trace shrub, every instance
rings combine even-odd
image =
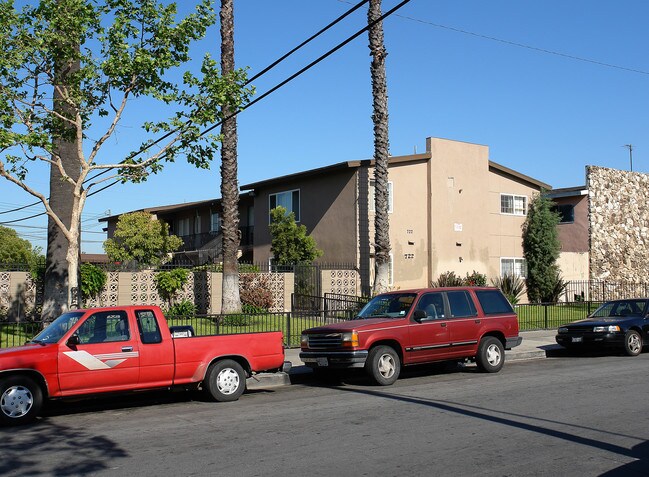
[[[437,280],[432,282],[431,285],[433,287],[454,287],[463,286],[464,282],[462,278],[458,276],[453,271],[449,271],[440,274]]]
[[[255,313],[264,312],[268,311],[273,305],[273,295],[270,289],[268,276],[263,275],[245,274],[241,274],[239,279],[240,289],[240,298],[243,305],[249,306],[256,310]]]
[[[191,301],[186,299],[172,305],[169,309],[165,316],[169,318],[177,318],[188,319],[193,318],[196,314],[196,305]]]
[[[209,264],[197,266],[192,268],[193,271],[208,271],[218,273],[223,273],[223,266],[222,262],[217,264]],[[243,263],[239,263],[239,273],[260,273],[261,270],[259,266],[253,264]]]
[[[177,292],[182,289],[187,282],[189,277],[189,270],[182,268],[177,268],[170,271],[165,271],[157,273],[154,278],[157,290],[160,296],[168,302],[170,308],[171,308],[173,300]]]
[[[548,294],[542,296],[541,298],[542,302],[549,303],[557,303],[560,299],[562,294],[567,290],[568,282],[564,281],[560,274],[561,273],[557,270],[554,277],[554,281],[553,285]]]
[[[104,287],[107,281],[107,273],[102,269],[95,265],[88,263],[83,263],[80,267],[81,282],[80,285],[83,299],[92,298],[97,297]]]
[[[517,276],[509,274],[491,280],[492,284],[496,287],[500,289],[512,305],[516,305],[523,294],[525,290],[525,284],[524,280]]]
[[[463,283],[467,286],[486,286],[487,282],[487,278],[485,274],[482,274],[474,270],[471,274],[467,273]]]

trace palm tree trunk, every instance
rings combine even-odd
[[[369,47],[372,58],[371,67],[371,77],[373,102],[374,150],[375,168],[374,172],[375,190],[375,276],[373,288],[373,294],[381,293],[389,289],[390,277],[390,249],[388,208],[389,204],[388,189],[388,161],[389,149],[387,87],[385,64],[387,53],[385,49],[382,22],[378,22],[369,29]],[[368,24],[381,17],[381,0],[370,0],[368,12]]]
[[[233,313],[241,311],[239,288],[238,252],[240,241],[238,203],[239,199],[237,173],[237,128],[236,115],[222,122],[221,132],[223,136],[221,154],[221,191],[223,215],[222,227],[223,231],[223,272],[221,313]],[[220,13],[221,29],[221,65],[222,75],[228,75],[234,71],[234,21],[233,0],[222,0]],[[228,118],[234,111],[232,107],[225,103],[222,110],[224,118]]]

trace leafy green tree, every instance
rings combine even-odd
[[[16,231],[13,229],[8,227],[0,226],[0,263],[5,264],[29,264],[33,254],[34,249],[29,241],[20,238]]]
[[[270,225],[271,241],[271,252],[273,253],[275,262],[279,265],[291,265],[305,263],[310,263],[317,258],[323,255],[323,251],[317,248],[317,245],[313,237],[307,235],[306,225],[296,225],[294,213],[287,214],[287,210],[283,207],[279,206],[271,211],[271,221]]]
[[[199,75],[180,69],[191,60],[190,44],[202,39],[217,19],[210,0],[200,0],[194,13],[178,20],[176,4],[153,0],[43,0],[24,4],[22,10],[15,9],[13,0],[0,0],[0,171],[0,175],[42,202],[51,224],[47,234],[57,233],[65,238],[65,265],[55,276],[57,288],[66,290],[67,304],[59,293],[46,298],[42,313],[46,318],[70,306],[73,289],[78,289],[79,269],[80,217],[89,195],[108,180],[139,182],[162,169],[164,164],[182,158],[200,168],[208,168],[221,138],[217,135],[204,133],[205,128],[222,119],[223,105],[235,109],[247,102],[252,90],[244,88],[246,77],[243,69],[221,75],[216,62],[207,54],[201,62]],[[149,105],[154,101],[164,105],[170,119],[156,118],[141,122],[143,143],[123,158],[115,158],[113,148],[104,148],[130,110],[142,103]],[[27,175],[40,167],[51,168],[50,191],[34,189]],[[59,256],[48,261],[48,270],[63,261]],[[50,202],[55,197],[57,205],[70,204],[62,211]],[[97,173],[108,173],[99,179]],[[129,117],[131,123],[138,117]]]
[[[15,230],[8,227],[0,226],[0,264],[22,264],[28,266],[33,280],[38,281],[43,279],[45,264],[45,258],[40,247],[34,246],[28,241],[20,238]]]
[[[117,262],[127,262],[134,261],[141,265],[158,265],[166,261],[169,253],[176,251],[183,243],[182,238],[169,234],[169,225],[163,221],[155,219],[148,212],[132,212],[119,217],[113,237],[105,241],[103,246],[110,260]]]
[[[559,256],[561,246],[558,236],[557,226],[560,219],[558,214],[552,210],[553,203],[545,194],[541,193],[533,198],[530,202],[527,216],[522,228],[523,251],[527,266],[527,275],[526,282],[528,298],[531,302],[540,302],[552,299],[557,283],[557,279],[560,278],[558,266],[556,262]]]

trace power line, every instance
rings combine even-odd
[[[490,36],[461,29],[420,19],[408,16],[397,14],[396,16],[411,21],[455,32],[505,44],[553,55],[574,60],[622,70],[645,75],[649,75],[649,72],[643,70],[616,65],[565,53],[538,47]],[[348,4],[352,3],[346,0],[338,0],[339,2]]]
[[[267,73],[286,59],[322,34],[330,29],[369,1],[370,0],[363,0],[338,17],[316,33],[282,56],[263,69],[258,73],[246,81],[245,86]],[[180,128],[175,128],[154,141],[141,148],[128,157],[133,158],[145,152],[153,146],[161,142],[180,130]],[[42,203],[38,200],[37,202],[9,210],[0,212],[0,215],[19,211]],[[96,179],[110,170],[106,169],[87,179],[83,183]],[[218,126],[223,122],[222,121],[216,124]]]
[[[237,115],[265,98],[290,82],[321,62],[368,30],[377,23],[383,21],[412,0],[404,0],[369,24],[310,63],[254,100],[248,103],[227,117],[202,132],[199,136],[203,136],[218,127],[225,121]],[[86,197],[90,197],[121,182],[121,180],[116,180],[111,183],[91,193]],[[47,213],[42,211],[42,213],[21,219],[17,219],[12,221],[0,222],[1,225],[14,223],[44,215]],[[369,0],[364,0],[357,5],[352,10],[358,8]],[[87,180],[91,180],[108,171],[109,170],[106,170]],[[137,153],[144,152],[151,144]],[[351,12],[348,13],[336,20],[335,23]],[[318,33],[319,34],[326,30],[327,26]],[[307,40],[305,44],[316,36],[315,34],[311,39]],[[293,51],[284,56],[288,57]]]

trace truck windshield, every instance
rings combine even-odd
[[[355,319],[366,319],[380,317],[400,318],[406,316],[416,296],[416,293],[392,293],[390,294],[379,295],[375,297],[363,307]]]
[[[71,327],[77,323],[81,316],[83,316],[84,312],[79,311],[67,312],[60,316],[30,341],[37,343],[57,343]]]

